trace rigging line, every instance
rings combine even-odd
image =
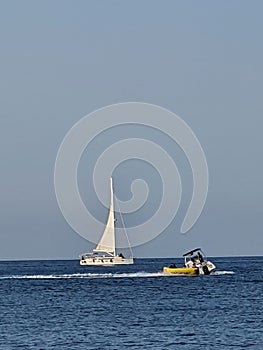
[[[115,195],[114,193],[114,195],[115,201],[117,205],[121,220],[124,230],[126,237],[128,243],[131,256],[133,259],[133,253],[131,247],[131,246],[128,235],[124,222],[120,208],[120,207],[117,197]]]

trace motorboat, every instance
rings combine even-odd
[[[80,256],[80,265],[85,266],[101,266],[124,265],[128,265],[134,263],[132,252],[127,233],[123,222],[123,228],[126,235],[127,240],[127,244],[129,248],[130,252],[130,256],[125,258],[122,252],[117,253],[116,249],[115,234],[115,223],[114,202],[113,185],[113,181],[110,177],[110,205],[107,223],[104,231],[99,242],[94,250],[90,253],[85,253]]]
[[[166,274],[190,275],[208,275],[213,272],[215,271],[216,267],[212,262],[207,259],[204,253],[201,249],[202,248],[197,248],[184,254],[183,255],[184,260],[184,264],[182,267],[178,267],[174,264],[171,264],[168,266],[163,267],[163,272]]]

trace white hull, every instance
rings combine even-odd
[[[85,266],[104,266],[123,265],[127,265],[132,264],[134,263],[133,258],[122,258],[118,256],[114,256],[116,257],[94,257],[96,258],[91,257],[83,259],[80,260],[80,265]]]

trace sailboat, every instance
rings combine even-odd
[[[81,255],[80,260],[80,265],[89,266],[103,266],[120,265],[124,265],[133,264],[134,261],[127,233],[123,222],[124,231],[126,235],[129,248],[131,256],[127,258],[121,253],[117,254],[116,251],[115,226],[114,204],[113,183],[112,177],[110,180],[110,205],[108,218],[106,226],[101,238],[96,247],[92,253],[85,253]]]

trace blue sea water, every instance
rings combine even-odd
[[[163,266],[171,262],[180,263],[175,259],[136,259],[134,265],[109,267],[80,267],[78,261],[34,261],[0,262],[0,349],[110,349],[150,349],[215,350],[240,349],[263,350],[263,344],[263,257],[248,257],[244,258],[217,258],[211,259],[217,266],[217,271],[214,275],[193,277],[163,276],[161,272]]]

